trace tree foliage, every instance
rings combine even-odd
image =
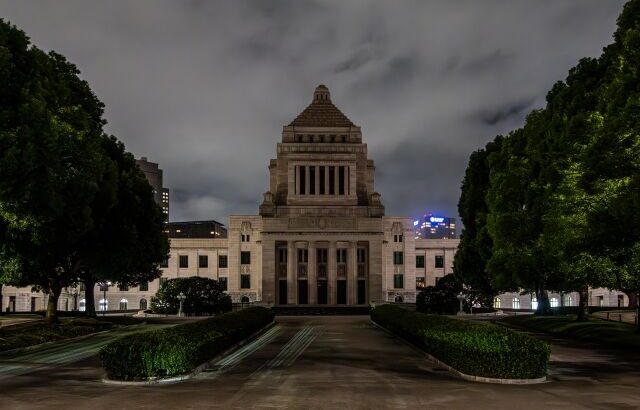
[[[528,115],[523,127],[495,140],[501,147],[488,155],[488,149],[472,154],[463,185],[459,208],[465,227],[461,242],[461,255],[456,257],[456,272],[472,287],[485,293],[515,289],[536,292],[540,314],[548,309],[547,290],[578,291],[581,295],[581,305],[586,307],[587,288],[604,286],[635,294],[640,290],[639,270],[640,230],[640,41],[640,0],[627,2],[619,19],[613,43],[605,48],[599,58],[585,58],[570,70],[566,80],[558,82],[548,94],[546,106]],[[488,233],[487,248],[482,252],[477,239],[484,228]],[[480,177],[488,174],[488,182]]]
[[[232,302],[230,296],[224,292],[222,285],[218,281],[207,278],[199,277],[182,278],[170,279],[163,283],[161,287],[155,296],[151,298],[151,308],[154,312],[168,314],[175,314],[178,312],[180,303],[178,297],[181,292],[186,296],[183,303],[183,312],[189,315],[210,315],[230,311],[232,307]]]
[[[18,286],[33,286],[48,294],[47,320],[57,322],[57,302],[62,289],[83,280],[87,285],[87,302],[93,301],[93,282],[106,279],[126,284],[136,284],[159,276],[158,264],[167,257],[168,245],[163,229],[164,216],[159,206],[153,202],[152,190],[132,157],[115,138],[104,134],[103,106],[86,82],[80,79],[77,68],[56,52],[45,53],[31,44],[27,36],[14,26],[0,20],[0,283]]]

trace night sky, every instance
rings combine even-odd
[[[314,88],[320,83],[328,85],[334,103],[361,129],[376,167],[376,190],[381,193],[387,216],[417,216],[427,211],[455,217],[460,185],[469,155],[497,135],[521,126],[528,111],[543,106],[546,93],[582,57],[599,55],[603,46],[609,44],[624,2],[615,0],[388,1],[384,2],[346,1],[50,1],[0,0],[0,16],[23,29],[40,49],[58,51],[76,65],[106,107],[107,131],[117,136],[136,157],[146,156],[164,169],[165,185],[172,190],[171,220],[216,219],[226,224],[228,214],[255,214],[268,186],[268,161],[274,158],[283,127],[310,103]]]

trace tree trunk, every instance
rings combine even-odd
[[[45,321],[49,325],[57,325],[59,322],[57,307],[59,298],[62,290],[61,284],[56,280],[51,280],[50,284]]]
[[[96,316],[95,302],[94,292],[95,284],[95,278],[89,276],[85,278],[83,282],[85,286],[85,311],[86,315],[91,316]]]
[[[550,303],[547,291],[540,289],[536,289],[536,296],[538,304],[537,309],[534,315],[550,315],[551,313]]]
[[[579,291],[579,303],[577,315],[577,321],[587,321],[589,316],[589,309],[588,311],[589,299],[588,301],[589,295],[588,286],[584,285]]]
[[[626,293],[628,297],[629,301],[629,303],[628,307],[631,308],[638,308],[638,292],[634,291],[628,291],[624,293]]]

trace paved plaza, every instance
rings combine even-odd
[[[410,408],[431,409],[484,408],[551,409],[557,408],[628,409],[640,407],[640,360],[638,356],[578,347],[561,340],[553,340],[550,382],[531,386],[494,385],[465,382],[451,377],[401,341],[371,326],[367,316],[346,316],[302,317],[278,317],[276,325],[253,342],[217,362],[212,368],[190,381],[171,385],[137,387],[106,385],[99,380],[104,375],[95,352],[105,340],[90,338],[75,344],[67,343],[40,354],[29,352],[19,357],[0,357],[0,409],[76,408],[97,409],[186,409],[209,408],[242,409],[395,409]],[[70,355],[69,348],[84,350],[82,357]],[[41,364],[52,355],[59,357],[56,363]],[[29,370],[16,372],[7,370],[17,365]]]

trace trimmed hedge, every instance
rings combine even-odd
[[[372,310],[371,317],[373,321],[407,340],[448,365],[465,374],[491,378],[514,379],[532,379],[546,376],[550,352],[548,344],[524,334],[494,325],[413,312],[390,305],[382,305]]]
[[[249,336],[274,320],[274,314],[271,310],[260,307],[251,307],[243,310],[169,328],[141,333],[119,339],[105,346],[100,353],[100,358],[109,378],[119,380],[142,380],[175,376],[187,373],[211,359],[226,349]]]

